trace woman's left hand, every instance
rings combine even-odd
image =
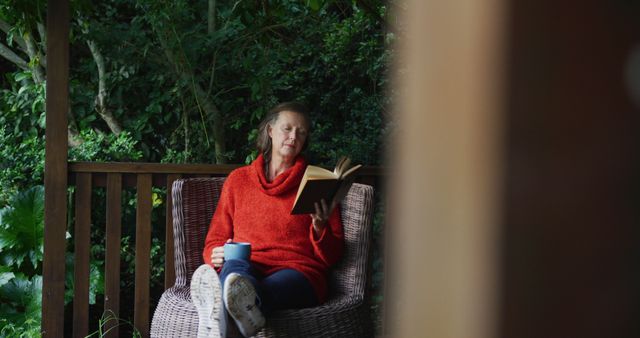
[[[331,214],[336,205],[334,200],[329,207],[326,202],[323,198],[319,203],[315,202],[315,206],[316,214],[310,214],[315,235],[319,236],[325,228]]]

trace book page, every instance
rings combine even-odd
[[[321,167],[310,165],[306,167],[306,170],[303,176],[309,179],[328,178],[338,178],[338,176],[334,173],[328,170]]]
[[[349,176],[363,166],[359,164],[351,168],[345,172],[340,176],[341,179]]]

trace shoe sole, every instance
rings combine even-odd
[[[225,306],[228,312],[235,321],[238,328],[243,336],[248,337],[256,335],[265,325],[265,319],[259,308],[255,303],[257,295],[253,285],[247,280],[240,276],[230,276],[225,280],[224,299]],[[234,297],[228,297],[231,293]]]
[[[191,296],[198,313],[198,325],[197,338],[204,338],[219,337],[222,330],[221,315],[221,307],[222,303],[221,294],[221,285],[216,272],[212,267],[205,265],[201,265],[194,273],[191,282]]]

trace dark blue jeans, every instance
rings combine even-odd
[[[220,280],[224,289],[224,282],[227,276],[231,273],[237,273],[247,278],[254,286],[258,295],[258,304],[265,315],[272,313],[273,311],[287,309],[311,307],[316,306],[318,303],[313,287],[303,274],[296,270],[292,269],[288,269],[280,270],[268,276],[264,276],[254,270],[250,263],[244,260],[233,259],[224,262],[222,269],[219,275]]]

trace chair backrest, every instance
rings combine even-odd
[[[211,218],[216,208],[225,178],[199,178],[183,179],[175,181],[172,188],[174,229],[176,281],[175,286],[184,286],[189,285],[192,274],[203,263],[202,252],[206,235]],[[362,297],[366,291],[371,237],[371,220],[373,208],[373,190],[371,186],[354,183],[341,205],[341,216],[343,224],[345,245],[343,258],[331,271],[329,283],[331,298],[347,295]]]
[[[216,208],[225,178],[221,177],[214,178],[193,178],[176,180],[172,185],[174,239],[175,253],[176,286],[188,286],[193,272],[203,263],[202,254],[204,246],[204,241],[211,219]]]

